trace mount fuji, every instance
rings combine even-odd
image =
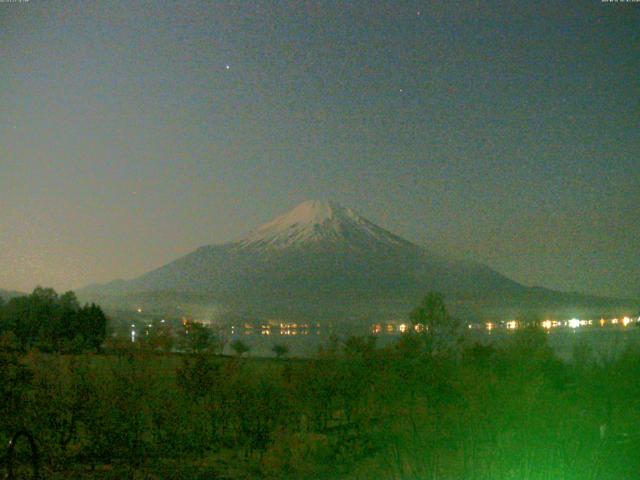
[[[81,298],[118,306],[184,304],[215,305],[225,311],[240,312],[258,317],[270,316],[337,320],[395,315],[405,316],[427,291],[442,291],[454,312],[477,318],[495,314],[499,311],[548,310],[554,308],[602,304],[603,299],[572,293],[557,292],[538,287],[526,287],[479,263],[455,260],[441,256],[396,235],[360,216],[352,210],[334,202],[306,201],[287,213],[256,229],[237,241],[202,247],[183,257],[134,279],[87,287],[79,292]]]
[[[365,219],[350,209],[333,202],[306,201],[287,213],[264,225],[255,230],[239,242],[239,248],[250,249],[278,249],[315,247],[322,245],[331,249],[342,248],[355,249],[382,249],[413,248],[412,244]]]

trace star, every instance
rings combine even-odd
[[[226,70],[229,70],[230,69],[230,65],[228,63],[225,67]]]

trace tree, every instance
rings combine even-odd
[[[14,432],[20,427],[24,405],[24,399],[32,380],[32,372],[20,359],[16,352],[8,351],[0,351],[0,435],[9,431]]]
[[[281,344],[277,344],[272,347],[272,351],[276,356],[277,358],[281,358],[289,353],[289,348],[287,345]]]
[[[375,350],[375,346],[377,338],[373,336],[364,337],[360,336],[350,336],[346,341],[344,345],[344,353],[349,357],[364,357],[371,356]]]
[[[80,333],[83,335],[85,343],[85,347],[99,351],[101,346],[105,339],[107,331],[107,319],[101,308],[95,304],[91,304],[82,308],[79,313]]]
[[[201,355],[195,356],[184,356],[182,364],[177,370],[176,377],[178,386],[186,392],[190,396],[194,398],[199,398],[206,395],[210,386],[214,383],[215,375],[219,369],[219,365],[215,365],[210,361],[210,357]]]
[[[159,350],[165,352],[169,352],[173,349],[174,341],[173,330],[171,326],[162,322],[156,321],[148,328],[147,335],[143,337],[146,346],[152,350]]]
[[[213,337],[211,330],[203,324],[196,322],[189,322],[185,338],[186,342],[186,346],[189,351],[196,353],[200,353],[211,348]]]
[[[56,292],[53,288],[44,288],[39,286],[34,289],[31,295],[32,298],[37,298],[47,302],[53,303],[59,300],[58,294]]]
[[[3,309],[0,331],[5,332],[12,332],[21,350],[27,350],[33,346],[37,346],[45,351],[79,351],[85,349],[98,349],[104,340],[106,333],[106,317],[100,308],[94,304],[81,307],[74,293],[69,291],[60,296],[52,289],[48,288],[37,287],[31,295],[12,298]]]
[[[237,339],[239,340],[234,340],[230,345],[232,349],[238,356],[242,356],[242,355],[250,350],[250,348],[246,343],[241,340]]]
[[[60,296],[59,301],[60,305],[63,310],[76,311],[80,309],[80,305],[74,292],[73,291],[69,291]]]
[[[445,305],[444,298],[440,293],[434,292],[429,292],[422,301],[410,314],[410,319],[415,327],[417,325],[422,325],[422,335],[428,350],[434,356],[454,354],[458,349],[462,340],[462,335],[460,329],[460,323],[449,314]]]

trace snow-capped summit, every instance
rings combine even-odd
[[[408,246],[410,243],[360,216],[352,210],[332,201],[323,201],[309,200],[300,204],[292,210],[270,222],[263,225],[238,242],[240,248],[259,248],[280,249],[325,242],[333,244],[339,243],[354,248],[370,248],[374,246]]]
[[[429,290],[441,292],[466,314],[473,312],[494,318],[498,309],[504,308],[505,315],[513,315],[513,305],[518,304],[545,312],[564,304],[574,309],[577,299],[585,303],[595,300],[543,289],[530,288],[513,281],[484,265],[444,258],[397,236],[334,202],[306,201],[287,213],[257,229],[240,241],[201,247],[186,255],[134,279],[89,287],[80,292],[84,301],[108,300],[111,306],[118,309],[129,308],[133,301],[156,309],[160,301],[170,308],[182,309],[182,305],[195,301],[224,310],[235,316],[257,315],[262,318],[284,318],[351,322],[374,318],[399,318],[412,309]]]

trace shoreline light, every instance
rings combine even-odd
[[[579,327],[580,327],[581,323],[579,319],[573,318],[568,321],[568,326],[571,328],[575,329]]]

